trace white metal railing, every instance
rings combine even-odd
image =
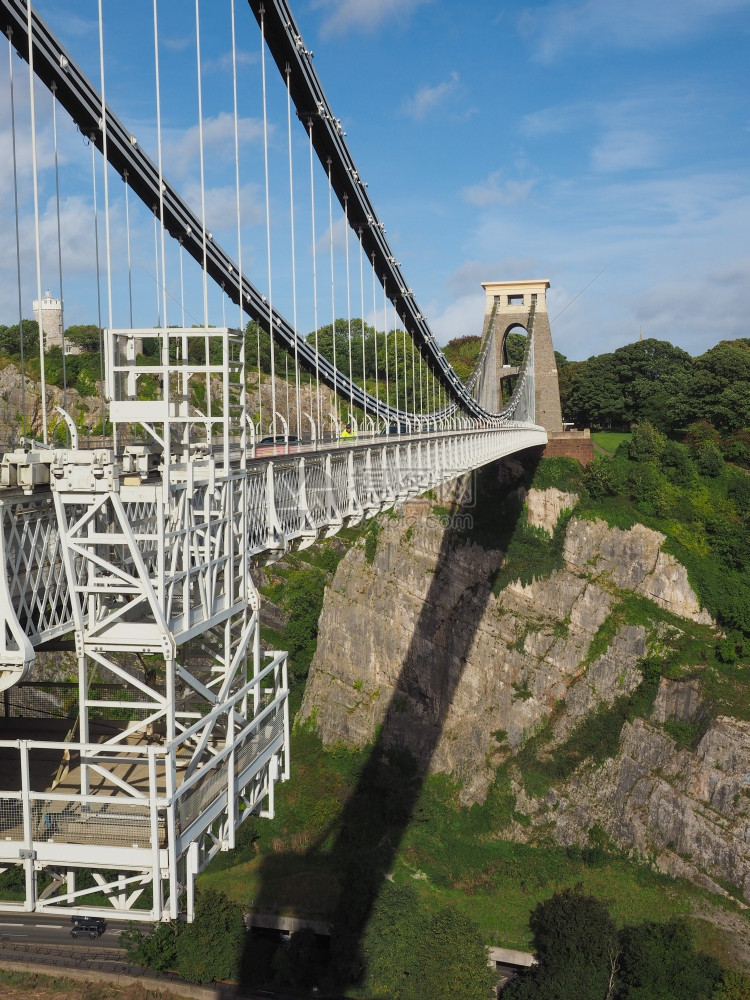
[[[247,553],[257,560],[276,559],[292,546],[304,546],[454,478],[504,456],[546,442],[546,433],[541,427],[511,424],[503,427],[433,434],[364,438],[349,447],[321,447],[250,462],[244,476],[241,470],[200,482],[201,469],[194,469],[192,482],[171,483],[172,505],[183,510],[172,517],[165,535],[169,552],[166,617],[177,634],[195,627],[190,614],[199,594],[206,609],[236,601],[226,576],[219,593],[216,588],[217,572],[225,558],[222,546],[236,513],[236,493],[246,480]],[[8,623],[1,663],[10,684],[21,680],[31,661],[23,637],[33,646],[70,632],[73,626],[66,574],[62,570],[58,525],[49,494],[8,491],[0,500],[0,517],[5,573],[0,576],[0,600]],[[128,519],[150,574],[159,572],[154,528],[160,515],[155,491],[151,500],[124,485],[124,474],[114,465],[109,474],[127,501]],[[205,521],[189,516],[190,509],[200,511],[211,503],[210,538]],[[70,463],[70,452],[55,453],[57,464]]]

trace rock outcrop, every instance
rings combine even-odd
[[[548,821],[550,806],[554,809],[556,837],[560,843],[581,843],[581,833],[598,823],[618,845],[633,848],[644,857],[653,857],[660,868],[673,875],[685,877],[714,892],[727,895],[727,884],[750,901],[750,723],[727,718],[714,719],[695,751],[677,748],[674,741],[656,724],[637,718],[623,727],[619,754],[597,768],[583,768],[559,790],[552,791],[537,813]],[[679,693],[678,700],[695,701],[695,691]],[[661,714],[657,701],[655,716]]]
[[[543,528],[551,536],[560,517],[564,511],[573,509],[578,501],[577,494],[562,491],[553,487],[545,490],[530,489],[526,496],[528,523],[534,526]]]
[[[364,746],[380,731],[385,745],[407,746],[425,770],[447,772],[460,782],[460,799],[465,805],[484,800],[498,766],[547,720],[553,719],[552,751],[594,710],[634,691],[644,678],[640,665],[644,656],[664,648],[678,625],[670,618],[629,625],[615,614],[627,593],[637,594],[668,612],[699,624],[712,624],[689,584],[685,568],[661,549],[665,536],[638,524],[628,531],[572,517],[566,529],[563,568],[530,583],[512,582],[495,595],[492,585],[504,555],[462,540],[441,525],[425,502],[406,519],[392,516],[382,524],[374,557],[369,563],[363,545],[355,546],[341,562],[325,599],[317,648],[300,714],[314,717],[323,742]],[[527,799],[518,781],[519,808],[531,818],[531,825],[513,827],[512,835],[532,840],[540,826],[560,844],[588,843],[588,830],[599,824],[616,844],[652,858],[664,871],[686,876],[716,892],[734,891],[750,897],[750,724],[727,718],[709,720],[699,681],[663,681],[649,717],[624,724],[619,752],[597,768],[586,762],[542,799]],[[558,492],[547,501],[532,497],[533,523],[551,530],[553,518],[576,500]],[[680,749],[664,725],[674,721],[692,724],[704,731],[696,750]]]

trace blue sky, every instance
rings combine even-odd
[[[440,341],[481,330],[484,301],[480,281],[549,278],[548,300],[555,346],[573,360],[608,351],[643,336],[670,340],[696,355],[723,338],[750,336],[750,0],[602,0],[517,4],[428,0],[295,0],[290,4],[334,112],[342,121],[352,153],[411,288]],[[296,305],[301,333],[313,328],[309,171],[305,133],[298,126],[293,134],[296,295],[291,292],[291,235],[285,91],[275,66],[268,60],[273,300],[290,318]],[[207,225],[236,258],[237,236],[228,0],[201,0],[201,33]],[[159,0],[165,173],[185,195],[200,206],[194,3]],[[107,101],[155,159],[156,149],[151,0],[104,0]],[[243,265],[251,280],[267,291],[259,31],[243,0],[237,0]],[[59,120],[66,322],[96,322],[89,150]],[[100,80],[95,0],[43,0],[36,7],[94,82]],[[151,218],[130,202],[136,325],[155,323],[158,303]],[[46,127],[51,116],[49,92],[39,92],[41,213],[44,234],[43,286],[57,289],[53,151]],[[0,321],[14,322],[17,314],[10,163],[6,154],[0,167],[0,211],[9,239],[0,251]],[[347,295],[346,248],[340,209],[334,207],[334,312],[361,314],[358,247],[351,239]],[[127,325],[122,185],[110,178],[114,325]],[[321,170],[315,176],[319,323],[331,321],[327,192]],[[178,252],[167,250],[168,321],[179,322]],[[19,137],[24,233],[33,219],[27,144]],[[202,319],[201,277],[186,265],[187,322]],[[36,280],[32,249],[26,244],[23,257],[23,302],[35,296]],[[19,135],[30,100],[23,66],[16,61]],[[210,291],[210,322],[235,322],[236,310]],[[10,152],[8,114],[0,123],[0,147]],[[364,280],[365,313],[374,318],[369,273]],[[376,296],[376,323],[384,326],[381,293]]]

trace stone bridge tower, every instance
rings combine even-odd
[[[482,282],[486,295],[486,311],[483,332],[484,337],[494,314],[495,344],[488,357],[487,382],[482,391],[491,409],[501,409],[491,403],[499,401],[501,380],[517,374],[518,369],[509,365],[506,350],[507,335],[518,327],[528,331],[531,308],[534,303],[534,354],[536,423],[541,425],[551,434],[563,433],[563,427],[557,370],[546,303],[546,291],[550,284],[549,280],[523,280],[525,281]],[[492,400],[493,389],[497,395],[496,400]]]

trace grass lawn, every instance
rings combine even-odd
[[[621,442],[631,440],[632,435],[628,432],[597,431],[591,433],[591,438],[594,443],[609,453],[613,454]]]

